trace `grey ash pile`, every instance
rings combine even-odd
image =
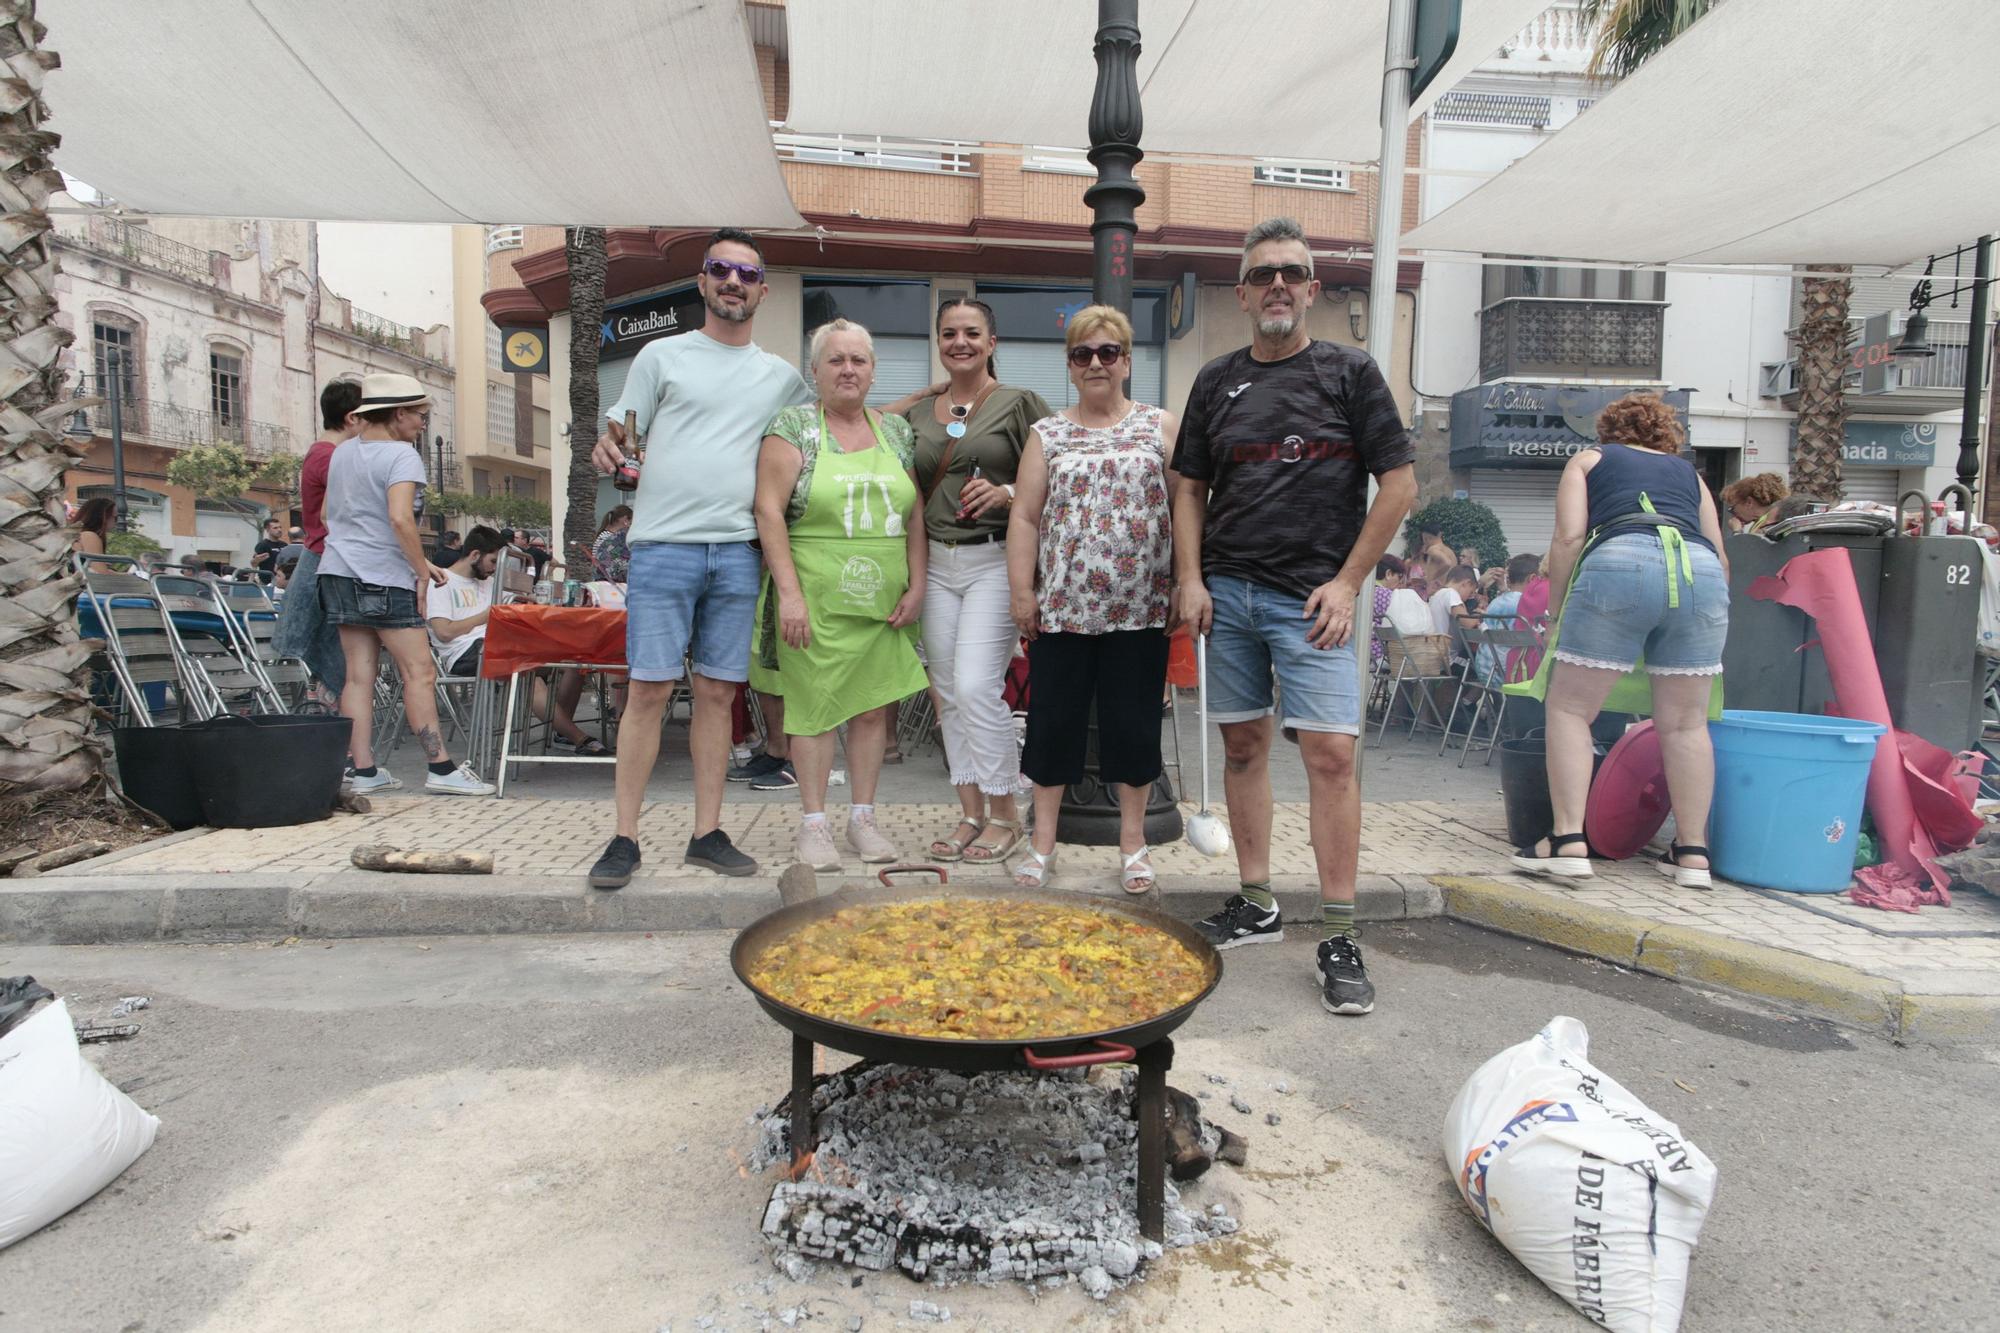
[[[1137,1133],[1134,1071],[1101,1076],[953,1072],[864,1063],[820,1080],[813,1097],[819,1141],[803,1174],[775,1186],[762,1223],[775,1263],[790,1271],[800,1261],[833,1261],[880,1272],[894,1267],[923,1282],[1077,1279],[1099,1299],[1130,1279],[1163,1248],[1140,1237],[1136,1212]],[[1190,1245],[1237,1230],[1227,1215],[1185,1210],[1171,1182],[1166,1189],[1165,1235],[1169,1246]],[[758,1169],[790,1164],[789,1119],[782,1105],[762,1118],[751,1165]]]

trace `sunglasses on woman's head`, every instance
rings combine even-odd
[[[1080,368],[1088,366],[1094,357],[1101,365],[1108,366],[1115,364],[1124,354],[1124,347],[1115,344],[1092,347],[1088,346],[1079,346],[1069,349],[1068,360],[1071,365]]]
[[[1268,287],[1276,278],[1282,278],[1287,285],[1302,285],[1311,278],[1311,270],[1307,265],[1288,264],[1279,266],[1261,265],[1250,268],[1244,275],[1244,284],[1253,287]]]
[[[733,274],[744,284],[761,284],[765,277],[765,271],[761,266],[752,264],[738,264],[713,258],[704,261],[703,271],[707,276],[718,281],[726,280]]]

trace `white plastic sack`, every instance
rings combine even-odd
[[[1982,593],[1979,606],[1977,639],[1980,653],[1990,656],[2000,656],[2000,554],[1980,540],[1977,544],[1982,560]]]
[[[160,1122],[108,1082],[81,1054],[65,1003],[57,999],[0,1038],[0,1248],[4,1248],[75,1208],[112,1181],[152,1145]]]
[[[1467,1203],[1496,1238],[1541,1280],[1594,1322],[1618,1333],[1673,1333],[1681,1319],[1689,1261],[1714,1194],[1717,1169],[1678,1129],[1589,1062],[1587,1030],[1579,1020],[1558,1015],[1535,1038],[1500,1053],[1473,1074],[1446,1113],[1443,1141],[1447,1162]]]

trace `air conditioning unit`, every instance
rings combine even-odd
[[[1760,367],[1760,396],[1767,398],[1780,398],[1797,391],[1797,361],[1788,361],[1762,363]]]

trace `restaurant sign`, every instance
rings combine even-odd
[[[1579,451],[1596,442],[1596,416],[1607,404],[1635,390],[1634,386],[1500,383],[1463,390],[1452,398],[1450,465],[1454,468],[1556,469]],[[1686,427],[1689,390],[1659,391]]]

